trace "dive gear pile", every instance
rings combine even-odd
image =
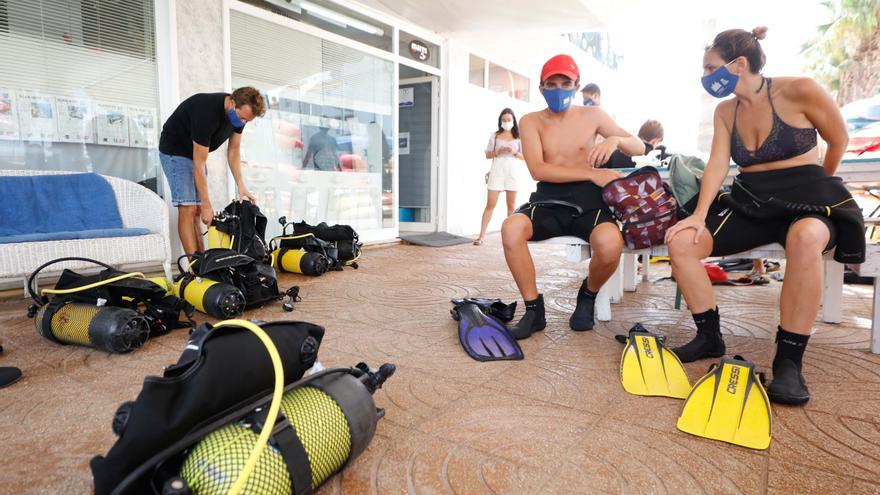
[[[102,262],[86,258],[68,257],[51,260],[37,268],[28,278],[28,290],[35,303],[28,308],[28,316],[34,318],[37,331],[45,338],[61,344],[75,344],[93,347],[108,352],[125,353],[141,347],[150,336],[158,336],[177,328],[192,326],[192,321],[180,321],[181,310],[189,319],[193,309],[188,303],[168,293],[167,286],[146,278],[140,273],[122,272]],[[82,261],[105,267],[98,274],[85,276],[65,268],[54,288],[39,290],[37,279],[39,272],[52,265],[68,261]]]
[[[330,270],[341,270],[345,265],[357,269],[362,245],[357,234],[349,225],[337,225],[329,226],[323,222],[315,226],[302,222],[287,222],[286,217],[280,217],[279,222],[282,226],[282,235],[274,238],[269,242],[275,267],[280,270],[314,276],[318,276]]]
[[[630,395],[663,396],[686,400],[677,421],[677,429],[690,434],[755,449],[767,449],[771,441],[772,413],[767,394],[762,385],[763,377],[756,372],[754,364],[746,361],[740,356],[724,358],[691,387],[686,372],[677,356],[664,346],[662,337],[649,332],[640,324],[636,324],[628,333],[620,364],[620,379],[623,387]]]
[[[216,318],[225,319],[241,315],[244,310],[259,307],[268,302],[289,298],[283,309],[291,311],[299,288],[293,287],[283,293],[279,291],[276,270],[271,266],[272,260],[264,239],[266,219],[260,212],[259,208],[248,201],[234,201],[218,214],[208,232],[208,249],[204,252],[181,256],[177,261],[180,274],[173,285],[174,293],[188,301],[199,310]],[[184,270],[180,260],[190,257],[189,270]]]
[[[92,458],[91,465],[95,481],[95,492],[99,494],[111,493],[148,492],[149,476],[161,461],[182,451],[211,431],[242,416],[229,417],[231,413],[260,400],[271,390],[277,377],[276,369],[266,356],[267,346],[251,332],[251,323],[240,320],[232,320],[213,326],[204,323],[191,335],[177,363],[166,368],[162,377],[147,376],[136,401],[124,403],[116,414],[113,431],[120,436],[106,456]],[[315,362],[324,332],[322,327],[308,323],[279,321],[259,325],[276,350],[283,368],[283,386],[298,381]],[[212,423],[217,425],[194,438],[192,433]],[[190,440],[176,449],[182,439]]]
[[[267,224],[267,219],[261,212],[258,206],[246,200],[232,201],[223,211],[216,214],[208,231],[208,248],[226,248],[248,256],[262,263],[270,264],[269,250],[265,240],[265,232]]]
[[[248,478],[241,493],[274,495],[311,493],[365,450],[374,435],[378,420],[384,416],[384,411],[376,407],[371,395],[395,370],[394,365],[384,364],[374,373],[363,362],[354,368],[328,370],[311,376],[287,388],[282,396],[280,424],[273,432],[273,444],[262,448],[252,476]],[[265,400],[244,417],[205,436],[190,450],[181,467],[181,476],[195,494],[222,495],[228,492],[247,454],[253,451],[266,416]]]
[[[201,326],[193,335],[177,365],[167,368],[164,377],[148,377],[136,402],[123,404],[113,428],[121,436],[106,457],[96,457],[91,461],[97,495],[112,493],[215,494],[238,493],[261,494],[309,494],[367,448],[385,411],[377,408],[371,395],[394,373],[395,365],[385,364],[373,371],[363,362],[354,367],[323,370],[299,380],[307,369],[314,364],[324,328],[301,322],[277,322],[259,325],[241,319]],[[236,371],[229,368],[229,361],[246,364]],[[264,358],[267,350],[272,360]]]

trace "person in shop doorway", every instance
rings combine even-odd
[[[341,170],[339,146],[335,137],[329,134],[329,123],[325,120],[323,120],[318,132],[311,137],[308,144],[306,154],[303,160],[303,168],[324,171],[337,171]]]
[[[246,123],[265,114],[266,108],[263,96],[254,87],[240,87],[232,93],[201,93],[193,95],[182,102],[163,125],[159,143],[160,160],[171,191],[172,205],[178,208],[178,231],[185,254],[204,251],[199,221],[208,227],[213,220],[214,210],[209,197],[206,162],[209,154],[228,140],[227,159],[241,199],[256,202],[255,196],[249,192],[241,173],[240,149],[242,132]]]
[[[516,195],[518,188],[518,176],[523,162],[522,147],[519,137],[519,131],[514,113],[510,108],[504,108],[498,118],[498,129],[491,134],[485,153],[486,159],[492,159],[492,165],[485,178],[488,188],[487,202],[483,213],[480,233],[478,238],[474,241],[474,245],[482,245],[485,234],[501,192],[505,192],[506,197],[507,217],[513,213],[516,202]]]

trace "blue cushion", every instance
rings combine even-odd
[[[21,235],[87,231],[109,229],[122,229],[123,225],[112,188],[106,180],[96,173],[30,176],[0,176],[0,194],[7,208],[15,214],[0,215],[0,237]]]
[[[79,231],[63,231],[47,233],[40,233],[22,234],[7,236],[0,236],[0,244],[9,243],[38,242],[45,241],[79,239],[104,238],[111,237],[125,237],[145,235],[150,233],[149,229],[143,228],[119,228],[117,229],[99,229]]]

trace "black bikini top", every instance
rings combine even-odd
[[[788,125],[779,116],[775,110],[770,93],[772,80],[767,78],[767,92],[772,111],[773,121],[771,131],[763,143],[753,152],[747,149],[743,143],[736,127],[736,116],[740,102],[737,100],[733,123],[731,146],[731,157],[736,164],[743,168],[758,164],[779,161],[802,155],[817,145],[817,133],[815,128],[799,128]]]

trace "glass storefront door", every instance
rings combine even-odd
[[[400,97],[399,106],[399,141],[398,145],[400,186],[399,217],[401,224],[401,231],[437,231],[437,195],[436,191],[438,158],[437,127],[439,91],[438,77],[433,76],[408,79],[401,79],[399,86]]]
[[[242,159],[245,179],[269,221],[268,238],[281,232],[276,219],[284,215],[289,220],[348,224],[368,239],[369,232],[394,227],[393,206],[394,185],[392,152],[394,69],[392,61],[235,10],[230,10],[230,52],[233,87],[254,86],[264,94],[269,110],[265,116],[246,125],[242,142]]]

